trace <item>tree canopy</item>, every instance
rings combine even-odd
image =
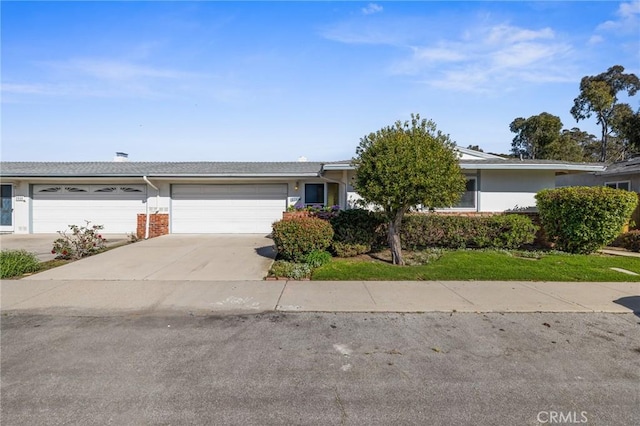
[[[634,96],[640,88],[640,79],[634,74],[624,74],[624,67],[620,65],[615,65],[603,73],[593,76],[586,76],[582,78],[580,85],[580,95],[574,99],[574,104],[570,111],[573,117],[578,121],[590,118],[594,113],[598,123],[601,127],[601,142],[600,161],[606,161],[608,154],[607,147],[612,130],[616,132],[619,137],[633,136],[629,143],[634,141],[633,137],[634,133],[633,126],[626,125],[620,115],[632,109],[627,104],[618,104],[618,93],[626,93],[630,96]],[[619,105],[625,105],[629,108],[621,107]]]
[[[358,147],[353,162],[357,169],[355,184],[357,191],[367,203],[375,204],[381,208],[388,223],[388,240],[394,264],[403,264],[399,233],[403,216],[410,208],[420,205],[430,208],[450,207],[456,204],[465,190],[466,180],[459,166],[458,153],[454,151],[455,145],[448,136],[437,129],[433,121],[420,118],[418,114],[411,114],[411,121],[397,121],[394,125],[385,127],[362,138]]]
[[[512,151],[515,156],[520,156],[531,159],[544,159],[548,157],[548,147],[559,139],[562,126],[560,118],[546,112],[526,118],[518,117],[510,125],[510,130],[516,134],[512,142]]]

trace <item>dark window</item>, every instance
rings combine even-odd
[[[476,208],[476,178],[468,178],[466,184],[466,189],[461,199],[455,208]]]
[[[310,205],[316,204],[320,205],[324,205],[324,184],[305,184],[305,204]]]
[[[605,183],[605,186],[615,189],[620,189],[629,191],[630,190],[630,186],[629,181],[621,181],[617,182],[609,182]]]

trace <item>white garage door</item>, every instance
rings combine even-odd
[[[282,213],[286,207],[287,184],[252,184],[218,185],[172,185],[171,233],[269,233],[273,222],[282,218]]]
[[[137,224],[137,213],[146,213],[146,185],[130,185],[126,184],[102,185],[87,185],[61,184],[59,185],[34,185],[33,190],[32,229],[34,233],[51,233],[68,230],[68,225],[75,225],[84,226],[87,219],[93,225],[104,225],[103,233],[135,233]]]

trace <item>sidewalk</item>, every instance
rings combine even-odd
[[[108,281],[6,280],[1,283],[0,304],[3,313],[29,313],[79,315],[107,315],[169,313],[186,313],[196,315],[254,313],[273,311],[294,312],[598,312],[619,313],[640,312],[640,284],[631,282],[611,283],[451,281],[410,282],[354,281]]]

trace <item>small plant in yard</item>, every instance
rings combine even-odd
[[[86,226],[70,225],[71,234],[63,231],[58,231],[60,237],[53,242],[53,247],[51,253],[57,255],[58,258],[67,259],[78,259],[95,254],[105,249],[106,245],[106,239],[98,232],[103,229],[103,225],[94,225],[90,226],[90,221],[86,221]]]
[[[138,242],[140,240],[135,232],[130,232],[132,233],[127,233],[127,237],[129,242],[132,243]]]
[[[309,278],[311,274],[312,269],[310,265],[305,263],[298,263],[280,260],[274,262],[269,271],[268,276],[273,277],[284,277],[294,279],[302,279]]]
[[[313,269],[317,268],[331,261],[332,257],[330,253],[326,251],[315,250],[304,256],[303,261],[307,264]]]
[[[406,260],[406,264],[409,266],[422,265],[426,265],[432,263],[436,261],[442,257],[444,253],[444,249],[438,248],[429,248],[427,249],[413,252],[407,255]]]
[[[0,253],[0,278],[7,278],[19,276],[28,273],[39,271],[39,262],[35,255],[35,254],[22,250],[2,250]]]

